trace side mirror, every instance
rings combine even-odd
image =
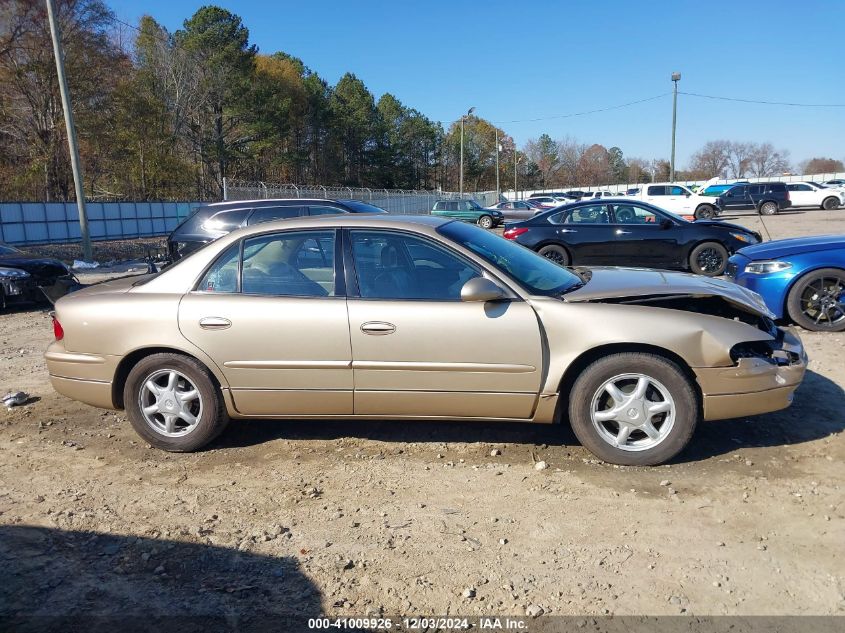
[[[661,220],[660,227],[662,230],[666,230],[670,229],[675,225],[672,221],[668,219]]]
[[[465,302],[476,302],[499,301],[507,298],[505,291],[497,284],[491,280],[483,277],[476,277],[466,282],[461,289],[461,300]]]

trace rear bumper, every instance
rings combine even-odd
[[[74,379],[57,376],[50,374],[50,381],[56,392],[75,400],[100,408],[111,409],[115,408],[112,397],[112,383],[87,380]]]
[[[46,349],[45,358],[51,383],[57,392],[73,399],[102,408],[116,408],[113,401],[112,384],[121,356],[99,355],[76,353],[66,351],[62,341],[55,341]]]
[[[786,408],[791,404],[794,392],[802,381],[807,365],[807,356],[797,335],[790,331],[785,331],[781,347],[785,358],[778,361],[760,358],[741,358],[735,366],[715,368],[694,368],[702,392],[704,419],[711,420],[741,417],[766,413]]]

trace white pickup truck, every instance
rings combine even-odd
[[[716,204],[715,198],[697,194],[685,186],[671,183],[649,183],[644,185],[637,191],[628,195],[680,215],[693,216],[697,219],[710,219],[716,217],[720,211]],[[702,191],[711,184],[715,183],[718,179],[713,179],[699,187]]]

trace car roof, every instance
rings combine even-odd
[[[216,211],[223,210],[232,209],[251,208],[277,205],[278,203],[287,202],[312,203],[317,202],[322,203],[329,202],[342,203],[352,200],[340,199],[312,198],[275,198],[271,199],[257,199],[224,201],[220,202],[203,204],[198,208],[212,209]],[[366,203],[368,201],[358,201]]]
[[[270,232],[281,229],[287,230],[301,228],[344,227],[401,228],[410,228],[422,226],[435,228],[453,221],[453,219],[427,215],[353,214],[344,214],[340,215],[306,216],[298,218],[275,220],[237,229],[228,235],[233,236],[247,236],[251,234]]]

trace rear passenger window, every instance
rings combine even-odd
[[[309,214],[313,216],[320,215],[336,215],[346,213],[345,211],[339,208],[326,206],[308,206]]]
[[[334,231],[292,231],[247,239],[244,243],[241,289],[244,294],[253,294],[277,296],[326,297],[335,295],[334,272]]]
[[[206,292],[225,293],[233,293],[238,291],[238,267],[240,250],[239,243],[235,243],[226,250],[217,260],[208,271],[198,286],[197,290]]]
[[[202,228],[211,231],[220,231],[229,232],[237,228],[242,224],[251,209],[238,209],[236,210],[222,211],[215,214],[203,223]]]
[[[303,214],[302,207],[296,206],[281,206],[279,207],[267,207],[255,209],[248,222],[249,225],[280,219],[287,219],[297,217]]]
[[[665,195],[665,187],[661,186],[649,186],[647,189],[647,195],[654,196]]]

